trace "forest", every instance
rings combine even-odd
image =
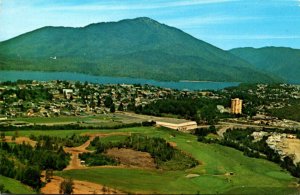
[[[25,143],[21,144],[10,144],[6,142],[0,143],[0,150],[1,148],[0,157],[0,169],[1,175],[19,180],[19,181],[32,187],[38,191],[42,187],[42,183],[40,179],[42,170],[62,170],[69,164],[70,156],[68,153],[64,152],[63,147],[54,142],[54,143],[48,139],[43,141],[38,141],[35,147]]]
[[[140,106],[136,107],[134,111],[139,114],[144,114],[148,115],[161,116],[164,114],[169,114],[176,115],[182,118],[188,119],[189,120],[193,120],[199,123],[216,124],[220,118],[229,117],[231,114],[220,113],[217,109],[217,105],[219,104],[223,105],[225,100],[218,100],[202,97],[204,98],[191,99],[193,98],[186,98],[176,99],[172,98],[161,100],[156,101],[146,105],[144,107]]]

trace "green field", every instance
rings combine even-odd
[[[29,117],[15,118],[14,120],[19,122],[23,122],[41,124],[51,124],[70,123],[100,123],[117,122],[121,123],[123,119],[123,118],[115,116],[116,115],[100,115],[96,116],[66,116],[52,117],[46,118],[48,117]]]
[[[169,141],[176,143],[178,148],[191,155],[196,159],[200,161],[200,165],[192,169],[184,171],[172,171],[150,170],[123,168],[94,168],[82,170],[72,170],[55,173],[61,176],[103,184],[126,192],[135,193],[210,193],[223,193],[238,194],[242,193],[246,194],[253,193],[272,193],[295,192],[297,188],[290,188],[287,186],[293,186],[297,180],[287,172],[281,169],[279,165],[265,160],[246,157],[241,152],[231,148],[215,144],[206,144],[198,142],[195,136],[161,128],[147,127],[138,127],[136,128],[130,128],[114,130],[92,130],[36,131],[19,131],[19,134],[27,136],[33,133],[36,135],[41,134],[64,136],[74,133],[78,134],[90,132],[101,132],[105,133],[112,132],[121,132],[142,133],[149,136],[154,136],[161,137]],[[122,136],[113,136],[105,138],[105,141],[121,140]],[[198,174],[198,177],[190,178],[185,177],[189,174]],[[7,134],[13,134],[13,132],[7,132]],[[230,172],[234,175],[225,174]]]
[[[11,193],[16,194],[37,194],[34,191],[34,190],[27,186],[14,179],[13,179],[0,175],[0,184],[4,184],[5,188],[6,189],[10,191]]]

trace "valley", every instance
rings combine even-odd
[[[250,195],[263,194],[268,195],[281,194],[300,195],[300,0],[247,1],[235,0],[130,0],[70,0],[66,1],[52,0],[0,0],[0,195],[5,194],[229,194]]]

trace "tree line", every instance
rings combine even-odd
[[[16,179],[34,188],[34,189],[38,189],[43,185],[40,179],[41,175],[41,170],[45,170],[49,169],[54,170],[61,170],[65,168],[69,163],[70,158],[70,154],[66,153],[63,149],[63,147],[49,141],[45,140],[46,141],[38,141],[35,147],[25,143],[21,144],[9,144],[6,142],[2,142],[0,145],[1,152],[0,153],[0,171],[1,175]]]
[[[76,147],[81,145],[86,142],[89,138],[89,136],[79,136],[74,133],[70,136],[62,137],[54,136],[42,135],[36,136],[32,134],[28,137],[31,139],[35,141],[42,142],[46,144],[47,144],[48,147],[54,147],[59,145],[69,147]]]
[[[183,98],[176,99],[172,98],[160,100],[151,103],[144,106],[138,106],[134,108],[134,111],[139,114],[144,114],[148,115],[161,116],[164,114],[171,114],[176,115],[189,120],[193,120],[197,122],[197,123],[201,123],[216,124],[220,118],[227,117],[226,114],[222,114],[218,111],[217,106],[219,104],[223,105],[222,100],[216,100],[203,97],[201,98],[196,98],[192,99],[192,98],[183,97]]]

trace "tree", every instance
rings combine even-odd
[[[105,99],[104,103],[105,107],[110,108],[113,103],[113,101],[111,97],[112,96],[107,96]]]
[[[27,167],[24,173],[24,177],[22,181],[22,183],[23,183],[38,189],[39,188],[40,188],[42,183],[40,179],[41,176],[40,171],[38,168],[35,168],[30,166],[28,167]]]
[[[122,103],[123,102],[121,102],[118,108],[118,111],[124,111],[124,107]]]
[[[1,132],[0,136],[2,141],[5,141],[5,132]]]
[[[115,112],[115,105],[113,103],[110,107],[110,112],[113,113]]]
[[[65,179],[60,185],[59,193],[64,194],[72,194],[73,192],[74,186],[73,186],[74,184],[72,179]]]

